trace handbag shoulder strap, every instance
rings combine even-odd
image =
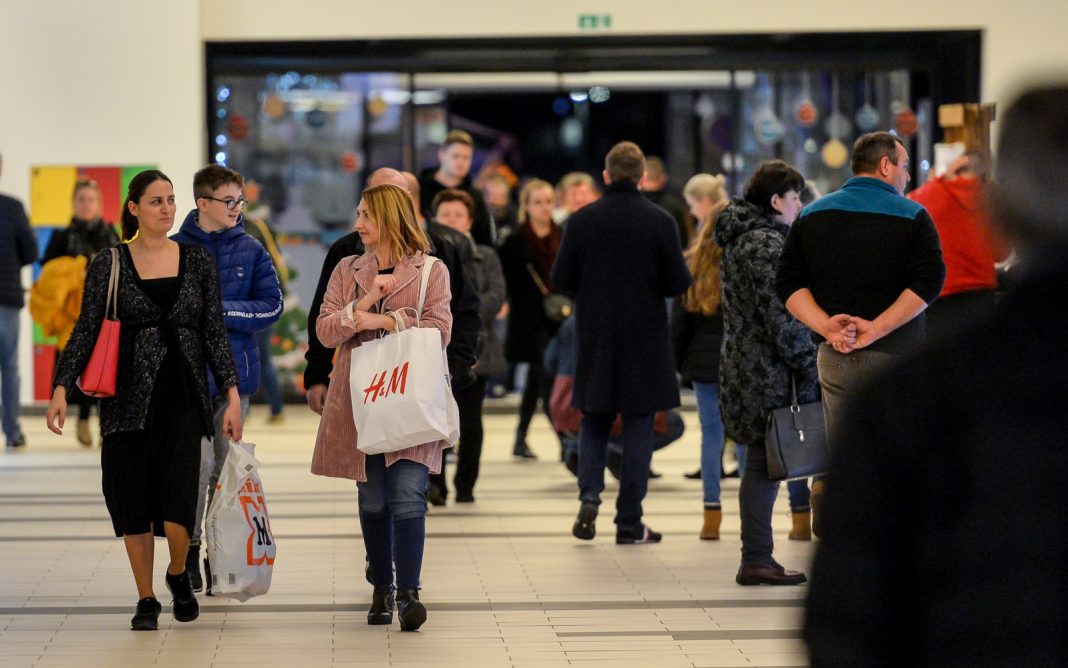
[[[541,293],[546,297],[550,296],[550,292],[538,273],[531,263],[527,262],[526,265],[527,270]]]
[[[119,281],[119,250],[116,248],[110,248],[111,260],[111,266],[109,280],[106,306],[105,307],[105,318],[108,318],[109,310],[111,314],[110,320],[118,320],[117,316]]]
[[[431,272],[433,265],[438,259],[427,255],[422,267],[420,286],[418,297],[416,322],[418,326],[423,310],[427,290]]]

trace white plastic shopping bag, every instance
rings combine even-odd
[[[261,463],[254,457],[254,444],[242,442],[230,442],[229,449],[206,519],[207,574],[211,595],[219,597],[226,597],[244,601],[267,592],[270,587],[276,552],[275,540],[271,529],[261,481],[258,472]]]
[[[459,438],[459,414],[452,392],[445,355],[442,350],[440,332],[435,328],[403,327],[403,320],[397,317],[397,332],[363,344],[353,350],[349,376],[354,421],[357,431],[357,448],[366,454],[392,452],[435,441],[457,442]],[[428,258],[423,267],[417,313],[421,315],[431,268],[435,258]]]

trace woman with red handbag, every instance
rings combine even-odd
[[[169,554],[166,583],[173,596],[173,615],[180,623],[195,620],[200,612],[184,564],[195,519],[201,436],[211,434],[213,427],[206,375],[209,367],[219,388],[226,388],[231,402],[224,418],[224,430],[237,441],[242,430],[236,375],[221,311],[219,281],[213,260],[203,248],[175,243],[167,235],[174,223],[175,201],[171,179],[155,169],[139,173],[130,183],[122,217],[123,238],[129,240],[114,252],[97,254],[88,270],[80,317],[58,364],[47,419],[49,430],[61,435],[67,411],[67,390],[77,381],[85,392],[102,397],[101,412],[103,491],[116,536],[123,536],[139,597],[131,627],[136,630],[157,630],[161,606],[153,594],[153,536],[167,537]]]

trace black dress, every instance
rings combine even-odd
[[[158,536],[164,536],[163,522],[167,521],[183,526],[192,534],[195,521],[200,463],[200,442],[204,429],[202,418],[194,401],[196,390],[183,364],[176,337],[166,336],[167,350],[154,384],[146,426],[143,430],[121,431],[104,437],[102,454],[103,491],[116,536],[143,534],[151,531]],[[165,313],[169,313],[176,303],[182,277],[180,269],[179,276],[145,280],[138,278],[139,288]]]

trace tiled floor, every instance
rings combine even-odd
[[[475,504],[430,509],[422,594],[430,615],[419,633],[400,633],[397,625],[370,627],[364,621],[371,590],[364,580],[354,485],[313,476],[307,471],[317,420],[304,406],[289,406],[286,425],[267,428],[262,409],[254,408],[246,433],[264,464],[262,475],[279,548],[271,593],[243,604],[201,596],[202,617],[189,625],[174,622],[166,606],[159,633],[133,633],[127,629],[136,595],[121,541],[114,539],[100,492],[99,451],[79,448],[71,435],[56,438],[44,429],[42,417],[23,417],[30,443],[27,450],[0,454],[0,663],[3,667],[172,665],[177,666],[484,666],[803,666],[808,661],[799,634],[805,588],[742,588],[732,581],[739,559],[737,479],[724,482],[724,539],[715,543],[697,540],[701,519],[700,483],[681,477],[698,462],[699,429],[694,412],[686,413],[688,429],[683,439],[655,456],[654,468],[665,476],[651,482],[645,508],[647,522],[665,535],[657,546],[615,546],[611,515],[616,486],[610,482],[596,540],[587,544],[571,538],[570,528],[577,506],[575,481],[557,460],[557,449],[543,419],[537,417],[530,441],[540,457],[536,462],[514,462],[509,454],[515,417],[487,416],[487,441]],[[778,560],[790,567],[806,567],[812,545],[785,540],[789,520],[784,490],[775,517]],[[157,540],[156,594],[165,603],[163,542]]]

